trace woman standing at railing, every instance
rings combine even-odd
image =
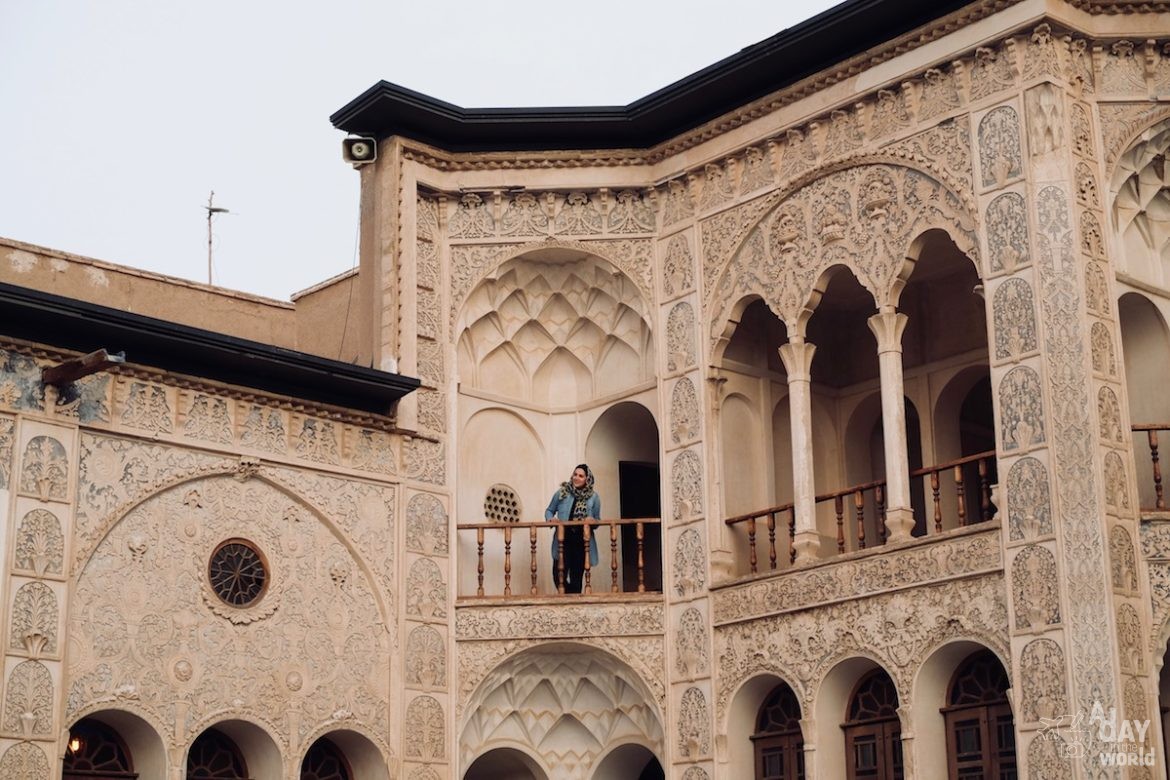
[[[600,520],[600,499],[594,489],[594,476],[586,464],[579,464],[574,470],[569,481],[562,483],[553,495],[545,512],[545,520],[580,521],[589,518]],[[583,587],[584,565],[584,526],[573,525],[564,527],[564,593],[580,593]],[[554,535],[551,550],[553,563],[554,581],[559,575],[558,569],[559,551],[558,537]],[[595,536],[591,535],[589,555],[591,568],[598,565],[598,554]]]

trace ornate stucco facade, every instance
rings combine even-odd
[[[60,778],[78,723],[96,723],[116,735],[141,778],[185,778],[193,745],[211,728],[234,746],[252,778],[298,778],[324,736],[347,776],[366,778],[637,778],[759,778],[760,707],[783,685],[799,707],[791,736],[808,778],[853,775],[853,700],[877,673],[890,682],[893,761],[918,780],[956,776],[951,734],[956,680],[981,651],[1007,678],[1003,765],[1031,778],[1166,778],[1163,665],[1170,633],[1170,528],[1145,427],[1170,429],[1170,195],[1170,10],[1160,4],[1000,0],[950,5],[871,41],[845,17],[898,12],[895,0],[856,1],[714,67],[717,84],[759,76],[771,51],[853,46],[808,74],[794,66],[731,108],[705,97],[695,76],[649,102],[691,101],[654,130],[610,130],[602,113],[479,115],[378,86],[333,117],[339,128],[376,139],[377,159],[361,166],[361,265],[282,304],[8,241],[0,242],[0,291],[20,314],[0,318],[0,644],[0,780]],[[558,595],[542,513],[550,491],[583,459],[596,471],[605,519],[659,517],[595,527],[602,555],[588,595]],[[76,325],[132,310],[152,336],[118,363],[74,381],[46,383],[42,371],[101,346],[121,350],[117,331]],[[267,577],[260,596],[243,607],[225,603],[208,577],[208,560],[233,539],[257,550]],[[1150,725],[1134,745],[1110,740],[1093,716],[1113,710],[1118,722]],[[264,346],[288,373],[269,374],[244,360]],[[372,404],[360,388],[385,382],[395,401]],[[54,327],[29,327],[32,311],[52,310]],[[233,358],[207,358],[208,332]],[[1121,769],[1101,762],[1117,753],[1141,760]],[[629,126],[665,108],[638,105]]]

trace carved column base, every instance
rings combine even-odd
[[[816,561],[820,556],[820,533],[814,530],[801,530],[794,535],[793,546],[795,553],[795,564],[802,564]]]
[[[887,531],[887,542],[899,542],[906,541],[912,538],[912,532],[915,525],[915,521],[912,508],[907,507],[891,507],[886,510],[885,524]]]

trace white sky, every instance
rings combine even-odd
[[[339,0],[0,0],[0,236],[199,281],[206,281],[206,225],[203,207],[212,188],[216,203],[235,212],[215,219],[215,284],[281,299],[354,265],[359,176],[340,159],[340,134],[327,117],[381,78],[462,106],[624,105],[836,4],[836,0],[653,0],[598,0],[568,5],[530,0],[441,3]]]

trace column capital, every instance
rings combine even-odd
[[[902,353],[902,339],[908,320],[907,315],[897,312],[893,306],[884,306],[879,309],[878,313],[868,318],[867,324],[877,340],[878,354],[890,352]]]
[[[816,351],[816,345],[798,338],[794,338],[778,348],[779,355],[786,371],[789,383],[796,381],[811,382],[811,364]]]

